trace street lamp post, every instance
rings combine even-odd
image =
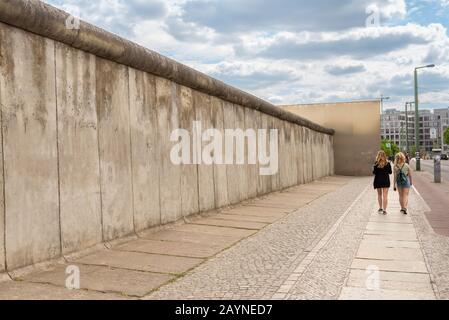
[[[406,151],[408,154],[409,150],[409,145],[408,128],[408,104],[410,103],[406,102],[405,105],[405,110],[406,126],[406,130],[405,128],[406,134]]]
[[[385,100],[389,100],[391,98],[389,97],[384,97],[382,94],[380,98],[381,106],[381,135],[383,135],[383,130],[385,130],[384,125],[384,121],[383,116],[384,118],[384,112],[383,103]]]
[[[410,104],[410,111],[412,107],[412,105],[415,103],[413,102],[406,102],[405,104],[405,108],[406,126],[406,149],[407,153],[410,153],[409,142],[409,134],[408,113],[408,107]]]
[[[432,68],[436,66],[433,64],[414,68],[414,82],[415,104],[415,134],[416,156],[416,171],[420,171],[421,170],[420,161],[420,157],[419,150],[420,152],[419,121],[419,110],[418,89],[418,69],[428,68]]]

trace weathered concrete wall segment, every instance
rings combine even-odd
[[[254,197],[333,174],[333,137],[327,129],[318,130],[313,126],[302,126],[293,118],[293,122],[206,93],[153,74],[103,58],[65,44],[0,22],[0,101],[1,105],[0,190],[0,271],[11,270],[61,256],[158,225],[175,221],[190,214],[230,205]],[[173,145],[169,140],[172,130],[183,127],[190,130],[193,120],[201,121],[204,128],[214,127],[222,131],[226,128],[279,128],[279,172],[272,176],[260,176],[257,165],[174,165],[170,160],[170,150]],[[27,9],[43,6],[35,1],[2,1],[0,3],[0,20],[5,15],[18,16],[21,4],[28,3]],[[4,6],[17,2],[17,9]],[[3,13],[4,8],[15,11]]]
[[[333,130],[322,126],[307,119],[281,109],[259,98],[224,83],[218,80],[139,45],[80,20],[79,28],[66,28],[67,22],[72,19],[68,13],[53,7],[38,0],[0,0],[0,21],[56,41],[64,43],[70,46],[112,61],[171,80],[177,83],[218,98],[246,107],[255,109],[276,117],[308,127],[319,132],[333,134]]]

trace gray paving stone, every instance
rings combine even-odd
[[[207,218],[202,218],[202,219],[194,221],[193,223],[199,225],[200,225],[227,227],[254,230],[259,230],[265,227],[268,223],[257,222],[251,221],[247,221],[229,220],[225,219]]]
[[[423,292],[417,291],[393,290],[384,290],[374,291],[368,290],[364,288],[354,287],[345,287],[342,291],[341,295],[339,299],[342,300],[435,300],[435,295],[431,292],[427,291]]]
[[[242,206],[244,207],[241,207],[229,210],[221,211],[220,214],[230,214],[250,216],[267,217],[271,217],[278,218],[286,216],[289,213],[293,211],[291,210],[286,210],[274,208],[265,208],[261,211],[260,207]]]
[[[386,216],[376,213],[370,216],[370,222],[379,222],[394,223],[413,224],[412,220],[408,217],[402,214],[393,214],[391,213]]]
[[[252,206],[258,208],[274,208],[288,210],[292,211],[296,209],[302,205],[298,204],[286,204],[285,202],[281,201],[273,201],[271,199],[267,200],[262,200],[259,202],[247,206]]]
[[[429,274],[421,273],[394,272],[390,271],[385,271],[379,270],[379,277],[381,280],[390,281],[408,282],[421,283],[430,284],[430,278]],[[365,270],[355,269],[350,270],[349,278],[361,278],[366,279],[369,273]]]
[[[395,223],[389,221],[387,222],[373,222],[369,221],[367,225],[367,230],[381,230],[388,231],[409,232],[415,232],[415,230],[413,224]]]
[[[100,266],[78,265],[80,272],[80,288],[95,291],[116,293],[125,296],[134,296],[141,297],[165,283],[175,278],[170,275],[153,273],[122,269],[118,269]],[[24,281],[36,283],[49,284],[65,288],[65,283],[68,275],[66,273],[66,266],[60,266],[52,270],[31,274],[23,278]]]
[[[418,261],[401,261],[383,260],[361,259],[356,258],[353,262],[351,268],[356,269],[361,269],[366,270],[370,266],[375,266],[379,268],[379,270],[388,271],[404,272],[417,273],[428,273],[424,260]]]
[[[362,259],[388,260],[416,261],[422,260],[423,255],[421,249],[407,248],[392,248],[382,247],[377,244],[369,244],[362,241],[361,246],[357,252],[356,257]]]
[[[202,262],[202,259],[154,254],[141,253],[137,252],[130,252],[110,250],[105,250],[77,260],[73,262],[74,264],[81,263],[79,264],[99,265],[133,270],[174,274],[180,274],[185,272]]]
[[[237,236],[215,235],[212,233],[195,232],[187,231],[167,230],[143,236],[142,238],[147,239],[153,240],[172,241],[192,243],[217,246],[229,246],[243,238],[242,236]]]
[[[401,232],[395,231],[373,230],[367,230],[365,233],[364,238],[370,240],[385,240],[406,241],[418,241],[417,237],[416,232]]]
[[[243,221],[256,222],[265,223],[267,224],[272,223],[280,219],[282,217],[258,216],[251,216],[239,214],[231,214],[227,213],[229,214],[222,214],[214,215],[213,218],[216,219],[220,219],[238,221]]]
[[[425,274],[394,272],[389,272],[379,271],[379,289],[385,290],[396,290],[399,288],[404,291],[432,292],[432,287],[429,275]],[[368,278],[370,274],[363,270],[351,270],[351,271],[346,284],[349,287],[356,287],[365,288],[370,287],[370,279]]]
[[[383,240],[378,238],[380,237],[376,237],[373,241],[371,238],[364,236],[363,238],[363,242],[361,243],[361,247],[367,245],[371,244],[371,245],[389,248],[410,248],[419,249],[420,245],[418,241],[405,241],[387,240]]]
[[[249,230],[224,227],[217,226],[201,225],[193,223],[182,225],[176,227],[176,231],[182,231],[195,232],[215,235],[222,236],[241,237],[241,238],[249,236],[257,232],[256,230]]]
[[[140,239],[112,248],[116,250],[160,254],[189,257],[202,258],[210,257],[214,255],[227,247],[227,245],[217,245],[197,243],[178,241],[167,241],[144,239]]]
[[[101,293],[93,291],[81,290],[71,290],[53,285],[34,283],[19,281],[8,281],[0,283],[0,300],[123,300],[128,298],[122,295]]]
[[[223,210],[223,212],[234,211],[252,212],[259,213],[284,214],[291,213],[291,209],[274,208],[268,207],[263,210],[260,209],[261,206],[254,206],[254,205],[263,200],[267,200],[271,198],[271,194],[268,198],[268,196],[262,199],[259,199],[255,201],[253,201],[244,205],[241,205],[234,208],[231,208]]]

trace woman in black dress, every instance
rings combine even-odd
[[[377,155],[375,163],[373,169],[373,174],[375,175],[374,182],[374,187],[378,193],[378,197],[379,209],[377,213],[387,215],[388,196],[388,192],[390,187],[390,176],[392,173],[392,169],[390,163],[387,159],[386,153],[383,151],[379,151]]]

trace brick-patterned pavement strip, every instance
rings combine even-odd
[[[427,218],[425,213],[432,210],[422,197],[412,197],[411,199],[410,206],[412,214],[412,218],[417,231],[418,237],[424,251],[437,298],[446,300],[449,299],[449,237],[437,234],[433,229]],[[422,188],[417,190],[421,192]]]
[[[443,180],[442,183],[433,183],[433,175],[428,172],[415,172],[414,179],[415,186],[430,208],[426,213],[427,219],[435,232],[441,235],[449,237],[449,183]]]

